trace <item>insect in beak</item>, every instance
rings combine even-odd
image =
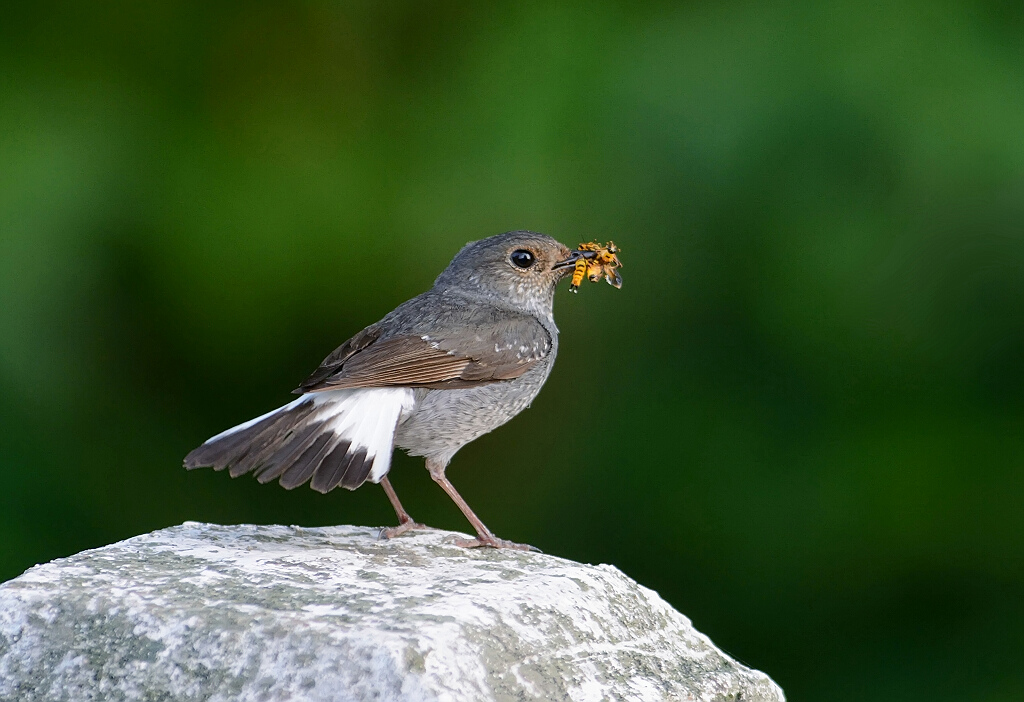
[[[622,280],[618,270],[622,265],[617,256],[619,249],[610,240],[607,245],[602,245],[596,242],[583,243],[563,261],[558,263],[555,267],[573,265],[574,269],[569,290],[576,293],[584,278],[588,278],[591,282],[598,282],[603,276],[608,283],[617,288],[621,288]]]
[[[597,251],[584,251],[576,250],[571,252],[569,256],[565,259],[556,263],[552,266],[552,270],[573,266],[581,259],[592,259],[597,255]]]

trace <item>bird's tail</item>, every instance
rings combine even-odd
[[[189,469],[208,466],[220,471],[227,468],[232,478],[252,471],[261,484],[280,478],[281,486],[291,489],[311,481],[311,488],[325,493],[339,485],[353,490],[368,479],[378,483],[389,471],[395,429],[402,414],[411,410],[414,404],[413,390],[406,388],[371,388],[367,389],[345,389],[308,393],[291,403],[212,437],[185,457],[184,466]]]

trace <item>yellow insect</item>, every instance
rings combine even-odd
[[[580,256],[576,262],[573,275],[571,281],[570,290],[575,293],[582,282],[585,275],[589,267],[590,262],[584,257]]]
[[[576,293],[585,275],[592,282],[597,282],[603,276],[609,284],[617,288],[621,288],[622,280],[618,270],[622,265],[617,256],[619,250],[611,240],[604,247],[596,242],[580,244],[577,249],[578,255],[569,290]]]

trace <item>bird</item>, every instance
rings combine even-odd
[[[573,271],[579,255],[548,235],[530,231],[512,231],[465,244],[428,290],[402,304],[337,347],[294,392],[300,396],[288,404],[213,436],[185,457],[184,468],[211,467],[237,477],[251,472],[261,484],[276,480],[287,490],[309,483],[313,489],[325,494],[339,485],[352,491],[368,481],[380,484],[395,511],[399,525],[381,530],[381,537],[392,538],[414,529],[430,528],[414,520],[404,508],[388,478],[394,447],[424,458],[429,475],[455,503],[477,533],[474,539],[456,539],[458,546],[537,550],[530,546],[498,538],[473,511],[445,475],[448,464],[463,446],[509,421],[532,403],[550,374],[558,349],[558,330],[553,317],[553,302],[557,284]]]

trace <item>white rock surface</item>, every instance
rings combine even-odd
[[[377,529],[350,527],[223,526],[187,523],[33,568],[0,587],[0,700],[36,701],[205,700],[455,701],[566,700],[783,700],[783,693],[769,678],[730,659],[661,598],[609,565],[591,566],[533,553],[458,548],[450,532],[418,532],[389,541],[377,541]]]

